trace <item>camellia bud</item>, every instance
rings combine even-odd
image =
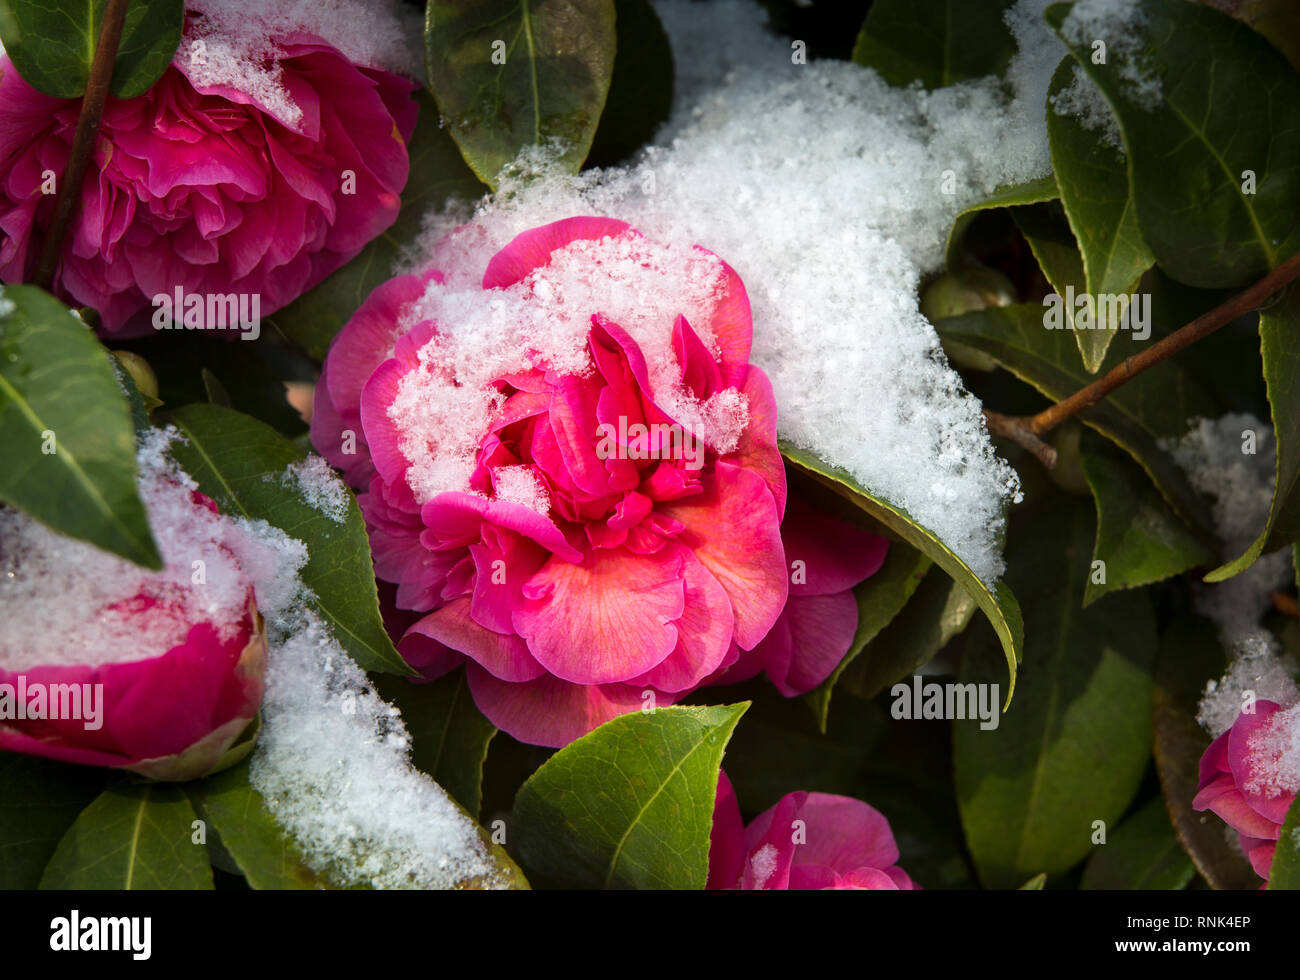
[[[929,285],[922,294],[920,308],[923,315],[933,323],[939,320],[993,307],[1007,306],[1017,301],[1014,286],[1008,278],[994,269],[984,266],[971,266],[941,276]],[[949,358],[956,366],[974,370],[991,371],[998,365],[988,355],[962,344],[945,339],[943,346]]]

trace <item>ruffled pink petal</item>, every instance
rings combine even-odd
[[[512,682],[529,681],[541,676],[546,671],[531,655],[525,642],[517,635],[496,633],[478,624],[470,615],[470,600],[458,599],[427,615],[410,627],[406,633],[423,635],[467,656],[501,680]]]
[[[842,660],[850,647],[858,625],[858,607],[854,595],[847,591],[829,595],[791,595],[778,621],[754,650],[762,657],[763,670],[778,690],[787,698],[804,694],[821,684]]]
[[[666,548],[654,555],[636,555],[621,549],[590,549],[579,564],[551,559],[523,588],[522,599],[513,616],[514,628],[526,641],[535,658],[553,675],[576,684],[603,684],[629,681],[661,663],[677,645],[679,634],[676,624],[685,610],[684,557],[678,548]]]
[[[789,886],[789,876],[796,852],[801,845],[796,843],[798,831],[795,821],[803,799],[807,794],[801,791],[786,795],[773,806],[754,819],[746,828],[746,846],[748,857],[743,874],[741,887],[745,890],[786,890]]]
[[[743,821],[733,787],[724,771],[720,770],[710,837],[709,866],[707,888],[711,890],[735,889],[741,878],[747,854]]]
[[[779,517],[784,518],[787,494],[786,469],[777,443],[777,405],[770,381],[759,368],[751,366],[745,375],[740,390],[747,398],[749,420],[734,451],[721,458],[723,462],[758,473],[765,481],[776,502]]]
[[[1256,702],[1254,714],[1241,713],[1230,729],[1227,752],[1229,765],[1234,781],[1242,792],[1246,803],[1264,818],[1280,826],[1285,820],[1294,793],[1279,792],[1277,787],[1266,784],[1264,779],[1255,769],[1257,762],[1252,753],[1252,742],[1270,727],[1274,715],[1283,709],[1272,701],[1261,700]],[[1253,783],[1261,783],[1260,789],[1252,792],[1246,788]],[[1252,836],[1268,836],[1256,833]]]
[[[700,495],[661,505],[658,512],[681,522],[685,528],[678,540],[687,545],[728,592],[735,617],[735,639],[741,648],[752,649],[770,630],[785,604],[789,587],[776,504],[764,480],[756,474],[719,462]]]
[[[1249,836],[1276,840],[1280,832],[1280,823],[1272,820],[1258,812],[1249,802],[1230,775],[1225,774],[1215,778],[1197,793],[1193,800],[1193,809],[1200,810],[1210,809],[1236,830]]]
[[[631,228],[626,222],[600,217],[573,217],[525,231],[517,236],[490,260],[481,283],[485,289],[510,286],[522,280],[535,269],[549,264],[552,253],[578,240],[598,240],[623,234]]]
[[[726,262],[721,262],[724,278],[720,299],[711,314],[708,325],[717,341],[721,351],[722,387],[741,387],[748,370],[753,333],[751,309],[746,290],[738,274]],[[698,250],[710,254],[707,249],[696,246]]]
[[[623,684],[591,685],[571,684],[549,674],[525,683],[511,683],[500,680],[473,662],[466,667],[469,686],[477,706],[494,725],[514,738],[525,743],[554,747],[564,746],[613,718],[641,709],[647,703],[642,688]],[[672,705],[673,695],[653,692],[658,706]]]
[[[818,513],[798,497],[789,500],[781,531],[787,563],[793,569],[798,561],[801,573],[791,585],[790,596],[822,596],[849,591],[880,569],[888,548],[888,540],[841,521]]]
[[[664,691],[683,692],[693,689],[724,662],[732,645],[734,618],[727,593],[707,569],[687,549],[681,549],[685,587],[685,609],[676,623],[678,640],[673,652],[656,667],[630,682]]]
[[[796,816],[805,822],[806,842],[797,848],[794,858],[795,865],[825,866],[846,875],[858,868],[886,869],[898,860],[899,852],[889,824],[884,815],[863,801],[840,795],[808,792]]]

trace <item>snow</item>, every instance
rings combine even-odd
[[[1124,154],[1124,145],[1118,123],[1109,105],[1081,67],[1076,64],[1072,66],[1071,83],[1049,99],[1053,111],[1058,115],[1073,117],[1088,131],[1099,135],[1105,144]]]
[[[176,57],[195,87],[226,86],[248,95],[258,106],[293,130],[302,123],[302,111],[283,84],[282,44],[298,34],[311,34],[329,43],[355,64],[382,69],[414,79],[424,78],[418,38],[422,37],[419,15],[395,0],[278,0],[274,4],[261,0],[191,0],[187,10],[201,14],[189,26]]]
[[[314,454],[310,454],[302,460],[289,465],[282,476],[282,482],[295,488],[305,503],[321,513],[335,523],[341,524],[345,522],[348,510],[349,493],[342,481],[323,458]]]
[[[1127,97],[1150,112],[1160,105],[1162,93],[1161,79],[1152,75],[1143,61],[1141,48],[1146,36],[1145,14],[1136,0],[1077,0],[1062,24],[1062,34],[1073,44],[1095,52],[1094,43],[1101,40],[1105,45],[1105,62],[1099,65],[1099,70],[1115,72]]]
[[[777,847],[770,843],[766,843],[756,850],[750,860],[750,866],[753,877],[751,886],[753,890],[761,890],[771,878],[776,870],[778,855]]]
[[[870,69],[837,61],[792,65],[788,42],[764,31],[762,9],[748,1],[699,5],[667,0],[655,4],[674,47],[679,96],[673,116],[639,160],[628,166],[567,177],[550,165],[545,150],[528,150],[500,177],[498,192],[479,205],[467,225],[460,209],[434,214],[406,272],[431,263],[449,276],[445,286],[431,286],[424,302],[443,335],[430,349],[430,363],[476,380],[528,347],[572,354],[578,317],[545,320],[546,300],[476,288],[489,257],[524,230],[578,214],[625,219],[668,257],[701,245],[732,266],[746,285],[754,316],[753,362],[769,374],[776,392],[779,435],[845,470],[941,538],[987,584],[1000,576],[1004,505],[1019,498],[1019,477],[993,450],[977,403],[948,364],[932,327],[918,311],[917,288],[922,275],[940,269],[947,232],[957,211],[1003,186],[1027,181],[1050,171],[1044,112],[1048,80],[1066,49],[1040,19],[1047,0],[1022,0],[1009,17],[1023,46],[1008,72],[1014,98],[992,77],[933,91],[891,88]],[[479,432],[496,409],[482,393],[450,405],[452,382],[444,378],[393,407],[412,437],[404,449],[415,462],[411,483],[419,497],[467,481],[473,457],[468,443],[444,444],[446,432]],[[674,312],[690,313],[698,278],[665,277],[674,292],[650,302],[654,331],[638,337],[653,350],[664,351]],[[574,304],[591,302],[584,262],[574,261],[572,277],[554,265],[540,278]],[[560,258],[589,258],[595,248],[586,246]],[[734,426],[743,416],[731,409],[721,414]]]

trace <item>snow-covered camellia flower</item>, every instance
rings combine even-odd
[[[56,271],[55,290],[62,300],[98,309],[106,332],[142,333],[152,329],[155,313],[171,312],[177,325],[184,321],[175,299],[197,311],[189,296],[243,296],[245,315],[266,315],[292,301],[351,258],[395,220],[408,174],[407,144],[416,123],[415,83],[380,67],[355,63],[331,43],[268,10],[271,28],[237,0],[189,0],[184,38],[172,63],[149,92],[134,98],[108,100],[77,210]],[[34,90],[0,55],[0,280],[19,283],[32,275],[55,204],[53,182],[67,164],[81,101],[50,98]],[[186,325],[214,328],[205,311]],[[225,322],[233,318],[224,306],[214,312]]]
[[[1240,844],[1256,873],[1267,880],[1286,815],[1297,795],[1297,777],[1290,767],[1295,765],[1296,746],[1300,744],[1300,724],[1295,707],[1289,710],[1272,701],[1258,700],[1253,713],[1241,712],[1232,727],[1214,740],[1200,760],[1198,791],[1192,803],[1196,810],[1212,810],[1239,834]]]
[[[766,668],[783,690],[806,690],[826,675],[846,649],[858,620],[851,596],[839,596],[880,565],[884,543],[862,534],[829,541],[792,577],[783,536],[787,479],[776,441],[776,407],[768,378],[749,362],[752,331],[747,295],[737,273],[710,252],[659,245],[618,220],[577,216],[526,231],[474,269],[472,238],[437,248],[438,270],[395,278],[377,289],[338,336],[317,387],[312,442],[359,489],[379,579],[396,584],[396,606],[424,615],[407,628],[399,649],[429,677],[468,659],[468,681],[476,702],[494,724],[523,741],[559,747],[620,713],[673,702],[736,665],[744,676]],[[832,554],[861,546],[865,552],[843,561]],[[790,593],[801,599],[782,622]]]
[[[272,559],[248,536],[218,512],[213,501],[156,468],[140,486],[166,566],[159,572],[148,571],[84,543],[57,534],[18,511],[0,509],[0,750],[83,764],[126,769],[158,780],[194,779],[237,760],[252,744],[240,739],[257,714],[264,694],[266,643],[249,570]]]
[[[732,786],[725,773],[720,773],[711,837],[708,884],[709,889],[778,890],[912,890],[918,887],[896,863],[900,855],[887,819],[870,805],[851,797],[800,791],[788,794],[745,827]]]

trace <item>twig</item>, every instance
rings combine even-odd
[[[1018,419],[985,409],[983,413],[990,433],[1008,438],[1035,455],[1046,468],[1053,469],[1057,462],[1057,451],[1024,426]]]
[[[34,280],[36,284],[48,291],[52,289],[54,276],[69,227],[79,199],[86,169],[99,128],[108,94],[129,0],[108,0],[90,70],[86,92],[81,107],[70,155],[61,180],[56,198],[54,218],[44,242]]]
[[[1297,599],[1285,593],[1278,591],[1272,592],[1272,600],[1275,610],[1285,616],[1293,618],[1300,618],[1300,604],[1297,603]]]
[[[1009,417],[985,410],[990,431],[1006,437],[1031,450],[1050,468],[1055,464],[1055,453],[1051,462],[1028,441],[1046,433],[1061,423],[1093,405],[1136,376],[1243,315],[1260,309],[1271,296],[1300,276],[1300,253],[1296,253],[1257,282],[1140,353],[1129,357],[1098,379],[1071,395],[1033,416]]]

